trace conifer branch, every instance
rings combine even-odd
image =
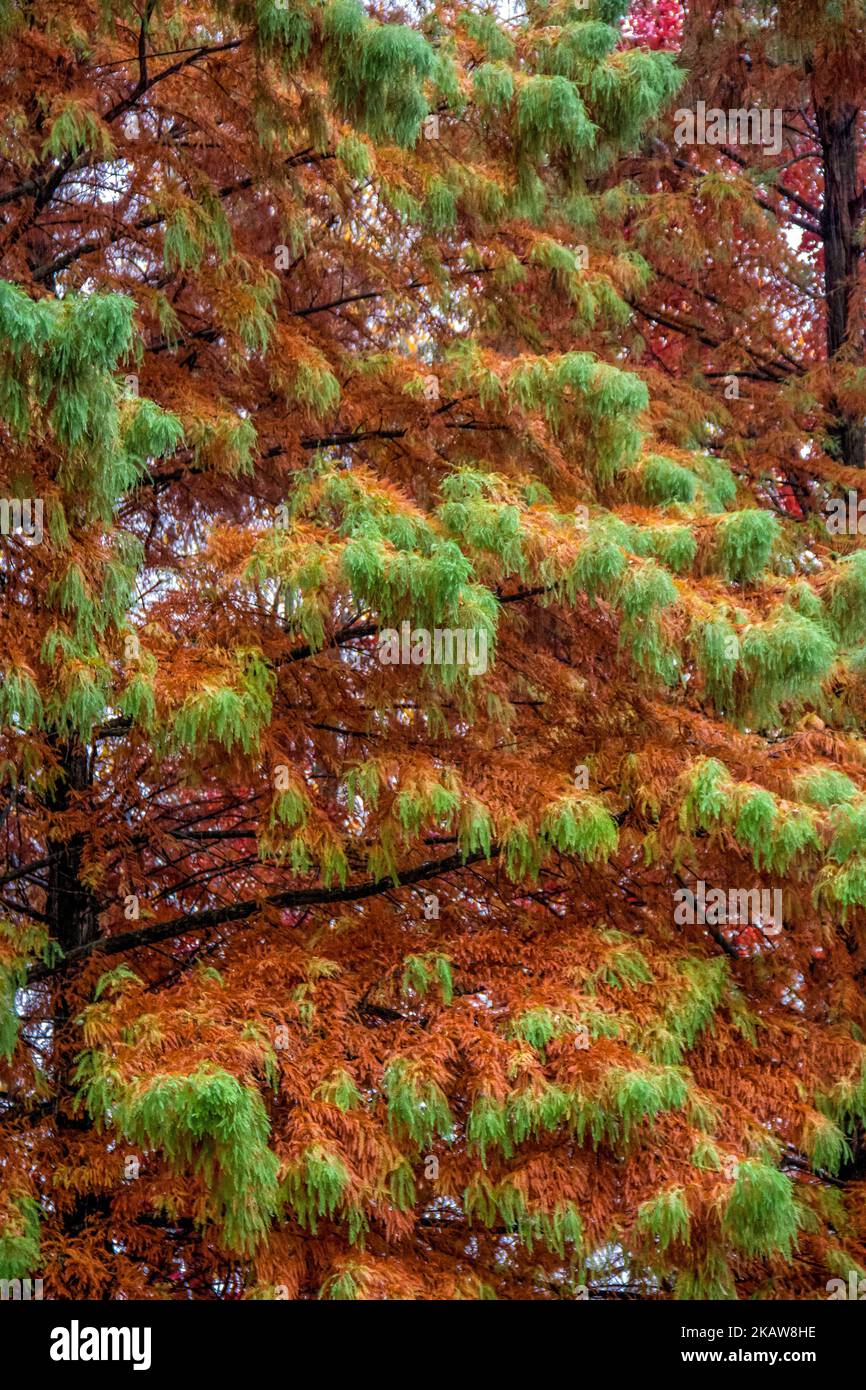
[[[70,951],[55,966],[34,966],[27,976],[30,984],[67,972],[94,955],[111,956],[194,932],[206,931],[223,924],[240,922],[269,908],[281,910],[307,906],[328,905],[360,901],[435,878],[452,874],[481,861],[491,861],[499,855],[501,847],[494,845],[487,854],[480,851],[463,856],[459,853],[400,871],[396,880],[392,876],[335,889],[302,889],[273,894],[195,913],[183,914],[167,921],[109,937],[100,937]]]

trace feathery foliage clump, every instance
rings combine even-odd
[[[784,1258],[790,1258],[802,1220],[795,1200],[791,1178],[764,1162],[748,1160],[740,1163],[734,1186],[724,1209],[723,1228],[747,1256],[779,1254]]]
[[[219,1069],[204,1067],[188,1076],[159,1075],[143,1089],[134,1087],[121,1094],[111,1111],[111,1121],[129,1142],[162,1150],[170,1166],[181,1170],[188,1166],[202,1177],[209,1196],[209,1218],[218,1221],[227,1247],[242,1254],[253,1249],[278,1210],[278,1158],[267,1146],[270,1125],[259,1093]]]
[[[38,1203],[32,1196],[24,1194],[10,1194],[0,1234],[0,1279],[11,1280],[33,1277],[40,1261],[40,1209]]]

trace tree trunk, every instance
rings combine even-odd
[[[825,253],[825,286],[828,360],[839,366],[861,354],[863,345],[858,331],[855,342],[851,332],[852,307],[861,249],[857,241],[858,199],[856,138],[859,109],[849,105],[832,106],[815,101],[815,107],[823,158],[825,190],[821,222]],[[847,413],[835,404],[836,423],[832,431],[840,461],[850,467],[863,468],[866,463],[866,429],[861,418]]]
[[[92,940],[98,933],[98,903],[81,878],[82,835],[75,833],[61,841],[49,871],[46,913],[49,919],[49,935],[65,953]],[[55,1099],[55,1122],[59,1136],[68,1135],[69,1147],[60,1149],[69,1155],[75,1154],[75,1134],[90,1127],[90,1119],[84,1113],[72,1114],[69,1101],[72,1090],[77,1047],[70,1021],[78,1011],[81,1001],[70,1000],[69,993],[74,980],[61,975],[55,987],[52,1010],[53,1026],[53,1079]],[[70,810],[71,793],[84,791],[92,782],[88,750],[77,740],[57,741],[61,775],[47,798],[48,808],[57,814]],[[59,1217],[68,1236],[77,1236],[98,1204],[98,1197],[76,1193],[59,1206]]]
[[[75,834],[62,843],[50,867],[46,911],[50,921],[49,933],[65,953],[92,940],[98,933],[97,905],[92,893],[80,882],[82,835]],[[61,813],[69,809],[71,792],[81,792],[91,783],[87,750],[76,741],[63,743],[60,747],[61,778],[48,799],[49,810]]]

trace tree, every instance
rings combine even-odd
[[[676,375],[674,419],[700,419],[709,386],[717,395],[716,421],[735,472],[749,475],[774,505],[803,520],[820,519],[812,533],[820,545],[828,502],[860,482],[854,471],[864,467],[863,315],[861,223],[866,203],[863,163],[864,12],[861,3],[827,5],[698,2],[689,6],[680,43],[665,29],[665,43],[680,51],[690,79],[680,98],[684,104],[744,113],[762,111],[778,120],[779,149],[732,134],[712,144],[678,145],[672,125],[662,124],[652,159],[642,161],[638,176],[644,188],[668,192],[644,249],[657,274],[650,293],[637,307],[662,378],[657,383],[664,396],[672,390],[667,372]],[[664,221],[690,230],[674,238],[662,236]]]
[[[795,525],[758,506],[705,438],[672,439],[670,400],[652,401],[635,349],[632,303],[650,290],[647,255],[669,198],[641,190],[632,165],[683,81],[670,53],[623,40],[620,3],[530,5],[511,19],[478,5],[373,11],[352,0],[6,4],[0,311],[2,466],[3,1053],[1,1278],[42,1274],[49,1297],[469,1298],[811,1296],[864,1259],[860,1183],[865,1100],[862,921],[865,892],[862,714],[866,573],[858,558],[804,558]]]

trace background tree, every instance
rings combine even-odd
[[[657,376],[651,385],[660,400],[673,391],[671,426],[682,433],[684,419],[704,430],[710,393],[715,393],[714,442],[742,480],[751,479],[768,503],[810,524],[806,543],[827,543],[822,523],[829,500],[859,486],[864,455],[862,220],[866,204],[863,161],[864,11],[862,4],[745,4],[698,0],[686,8],[679,35],[667,24],[653,30],[650,15],[636,28],[677,53],[690,74],[680,99],[686,108],[703,99],[709,109],[779,112],[781,153],[733,138],[714,145],[676,146],[673,123],[661,123],[658,141],[635,170],[642,187],[655,193],[664,187],[669,201],[659,199],[656,224],[642,247],[656,272],[650,293],[635,305]],[[679,228],[676,236],[663,236],[664,226]]]
[[[531,5],[512,19],[473,5],[375,11],[352,0],[198,4],[3,4],[3,162],[0,183],[0,406],[6,498],[44,501],[44,537],[7,524],[2,538],[3,1002],[0,1277],[44,1276],[49,1297],[496,1297],[813,1295],[864,1259],[860,1149],[865,1103],[862,913],[866,900],[863,704],[866,574],[858,555],[814,569],[795,526],[756,506],[707,438],[710,401],[673,437],[674,387],[651,403],[630,307],[650,291],[648,251],[671,239],[670,193],[641,190],[635,153],[671,110],[681,79],[669,54],[623,42],[619,3]],[[379,635],[401,626],[464,630],[487,643],[488,667],[382,663]],[[781,889],[785,920],[687,920],[675,892]]]

